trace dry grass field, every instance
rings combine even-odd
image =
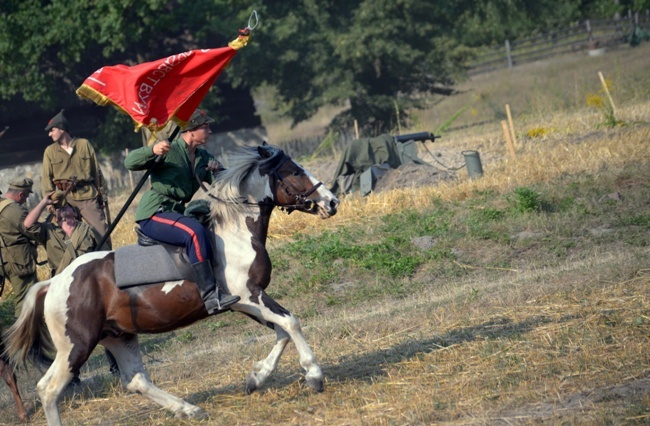
[[[485,175],[471,181],[463,168],[451,179],[434,186],[396,188],[365,196],[345,195],[338,215],[325,221],[303,215],[276,212],[271,223],[269,247],[276,268],[269,292],[300,319],[306,337],[323,368],[326,391],[316,394],[304,385],[295,349],[290,344],[274,374],[260,391],[248,396],[243,391],[245,377],[255,361],[265,358],[274,343],[275,334],[238,314],[228,313],[175,332],[141,338],[145,363],[156,385],[209,411],[209,421],[181,421],[142,397],[127,392],[110,376],[100,348],[82,370],[82,386],[66,392],[60,404],[64,425],[430,425],[597,425],[650,424],[650,132],[650,45],[621,50],[596,58],[574,56],[480,76],[461,84],[462,93],[420,113],[414,131],[430,131],[460,108],[470,105],[454,126],[467,126],[449,132],[427,149],[458,165],[461,150],[480,150]],[[328,251],[324,242],[342,235],[363,236],[366,246],[383,243],[391,227],[393,240],[417,227],[417,237],[433,235],[434,242],[412,273],[396,278],[348,262],[343,255],[324,267],[308,256],[294,254],[298,248]],[[41,374],[33,368],[19,373],[20,384],[35,424],[44,424],[44,416],[33,389]],[[501,127],[507,102],[512,108],[517,138],[516,159],[510,158]],[[515,212],[508,206],[520,187],[542,196],[543,201],[537,209]],[[306,168],[328,182],[337,159],[324,157],[302,161]],[[11,424],[17,420],[9,390],[0,386],[0,424]],[[609,117],[597,72],[605,74],[615,103],[616,126],[602,125]],[[134,242],[131,210],[116,229],[113,239],[115,247]]]

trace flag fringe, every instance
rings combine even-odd
[[[112,105],[118,109],[121,112],[130,116],[126,110],[106,96],[89,86],[84,84],[82,84],[75,92],[79,97],[87,99],[95,103],[100,106]],[[139,131],[144,124],[134,120],[135,124],[135,132]]]
[[[250,34],[246,34],[248,35],[242,35],[238,36],[238,38],[232,41],[228,44],[228,46],[235,50],[239,50],[247,45],[250,39]]]

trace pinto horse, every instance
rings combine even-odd
[[[36,387],[49,425],[57,425],[61,422],[57,399],[73,376],[86,361],[97,344],[101,344],[113,354],[119,366],[122,382],[128,390],[138,392],[174,413],[178,418],[205,418],[208,414],[204,410],[167,393],[154,385],[144,367],[138,341],[138,333],[164,333],[209,317],[194,282],[184,280],[120,289],[115,285],[114,252],[105,251],[83,254],[61,273],[50,280],[36,284],[27,295],[19,318],[6,334],[7,352],[15,363],[23,361],[45,341],[36,312],[43,305],[45,321],[57,352],[54,361]],[[218,266],[214,274],[222,279],[230,293],[242,299],[230,309],[240,312],[276,331],[276,343],[267,357],[254,365],[246,380],[246,390],[249,394],[260,387],[274,370],[288,342],[292,340],[296,346],[307,384],[317,391],[323,391],[323,376],[314,354],[304,338],[298,320],[264,291],[270,283],[272,264],[265,246],[271,214],[275,207],[317,215],[324,219],[336,214],[340,202],[330,191],[280,149],[266,144],[258,147],[244,148],[229,158],[230,169],[220,173],[203,196],[210,204],[210,217],[213,225]]]

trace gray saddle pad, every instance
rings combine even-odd
[[[189,279],[194,280],[192,271],[188,261],[184,259],[185,255],[182,247],[162,245],[143,246],[136,244],[118,248],[115,252],[115,260],[114,264],[116,283],[119,288],[129,287],[137,285]]]

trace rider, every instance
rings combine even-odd
[[[191,117],[184,131],[172,142],[166,140],[131,151],[125,159],[124,164],[129,170],[143,170],[153,166],[151,177],[151,189],[143,195],[136,212],[136,221],[144,234],[156,240],[172,245],[185,246],[194,274],[195,280],[207,311],[211,315],[229,307],[240,300],[240,297],[228,294],[223,285],[215,279],[212,261],[217,261],[213,256],[210,232],[198,221],[183,214],[186,204],[200,188],[200,181],[213,182],[213,173],[224,169],[213,155],[198,147],[207,143],[211,131],[209,125],[215,121],[203,111],[197,109]],[[156,157],[165,155],[159,164],[154,165]]]

